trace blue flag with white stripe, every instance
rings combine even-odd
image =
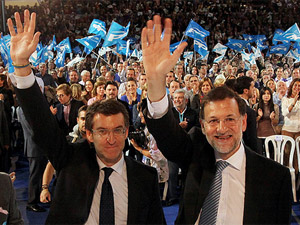
[[[206,43],[205,40],[200,38],[200,39],[195,38],[194,41],[194,50],[200,54],[202,56],[206,56],[208,53],[208,48]]]
[[[117,23],[113,21],[107,34],[105,38],[104,42],[102,46],[104,47],[108,47],[118,43],[118,41],[122,40],[122,39],[128,35],[130,25],[130,21],[126,27],[124,27]]]
[[[56,50],[56,44],[57,46],[55,35],[53,35],[53,37],[52,41],[48,47],[48,51],[52,51],[53,49]]]
[[[120,40],[117,44],[117,50],[116,48],[117,53],[121,54],[122,55],[126,55],[127,45],[127,41],[123,40]]]
[[[101,35],[92,35],[94,36],[90,36],[83,38],[79,39],[75,39],[76,41],[80,43],[91,51],[95,48],[97,47],[101,40]]]
[[[296,22],[293,26],[288,29],[282,34],[281,35],[280,37],[287,40],[296,42],[300,42],[300,31],[298,26]]]
[[[170,45],[170,52],[173,53],[182,42],[186,42],[187,40],[188,39],[183,39],[185,40],[174,43]]]
[[[77,46],[73,48],[73,52],[76,54],[82,54],[82,52],[79,46]]]
[[[285,43],[287,44],[280,44],[275,46],[271,46],[270,53],[273,54],[281,54],[285,55],[288,51],[290,47],[290,43]]]
[[[70,41],[68,36],[67,38],[60,42],[56,47],[57,52],[63,52],[65,49],[65,53],[72,53],[72,51]]]
[[[55,64],[57,67],[58,68],[64,67],[65,59],[65,55],[67,50],[65,47],[62,52],[58,52],[56,62],[55,60]]]
[[[225,55],[226,51],[227,51],[228,47],[219,43],[217,43],[212,50],[212,52],[215,52],[222,55]]]
[[[184,52],[183,57],[183,58],[187,59],[192,60],[193,56],[193,52],[191,51],[187,51],[189,52]]]
[[[184,35],[188,36],[192,38],[205,38],[205,37],[210,35],[210,32],[206,30],[197,23],[192,20],[191,19],[187,27],[185,33],[184,31]]]
[[[248,43],[248,42],[244,40],[230,39],[229,37],[228,42],[226,45],[228,47],[239,52],[243,50],[242,49],[246,47]]]
[[[98,19],[94,19],[90,25],[88,32],[89,33],[99,35],[100,35],[102,39],[103,38],[106,36],[106,23]]]

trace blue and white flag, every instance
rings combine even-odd
[[[228,48],[227,46],[220,44],[222,43],[217,43],[212,50],[212,52],[213,52],[223,55],[225,54]]]
[[[256,59],[260,57],[262,57],[262,56],[261,52],[259,48],[256,48],[252,46],[252,50],[254,54],[255,58]]]
[[[282,37],[282,35],[284,32],[284,31],[280,29],[276,29],[274,33],[272,41],[273,45],[277,45],[279,41],[285,43],[289,42],[288,41]]]
[[[280,44],[275,46],[271,46],[270,53],[273,54],[281,54],[285,55],[288,51],[290,47],[290,43],[286,43],[288,44]]]
[[[170,52],[173,53],[177,48],[180,44],[187,41],[187,39],[184,39],[184,40],[174,43],[170,45]]]
[[[241,52],[243,48],[245,48],[247,46],[248,42],[244,40],[230,39],[229,37],[228,42],[226,45],[228,47],[239,52]]]
[[[137,49],[134,49],[131,55],[131,57],[134,57],[139,58],[139,51],[138,53]]]
[[[195,38],[194,41],[194,50],[200,54],[202,56],[206,56],[208,53],[208,48],[206,43],[204,39],[200,38],[202,39],[199,39]]]
[[[70,41],[68,36],[67,38],[60,42],[56,47],[57,52],[61,52],[62,53],[65,49],[65,53],[71,53],[72,51]]]
[[[107,34],[105,38],[104,42],[102,46],[104,47],[108,47],[118,43],[118,41],[122,40],[122,39],[128,35],[130,25],[130,21],[126,27],[124,27],[117,23],[113,21]]]
[[[300,42],[300,31],[298,26],[296,22],[293,26],[288,29],[282,34],[281,35],[280,37],[287,40],[296,42]]]
[[[250,43],[252,43],[256,41],[256,35],[252,35],[244,34],[242,35],[244,39],[244,40]]]
[[[64,67],[65,59],[65,55],[67,50],[65,47],[62,52],[58,52],[56,61],[55,62],[56,67],[59,68]]]
[[[43,47],[42,43],[38,43],[36,50],[38,52],[43,49]]]
[[[108,47],[101,47],[98,52],[99,55],[102,56],[106,54],[106,52],[108,52],[112,50]]]
[[[192,60],[193,56],[193,52],[191,51],[187,51],[189,52],[184,52],[183,57],[185,59]]]
[[[117,44],[117,50],[116,48],[117,53],[121,54],[122,55],[126,55],[127,45],[127,41],[123,40],[120,40]]]
[[[36,51],[33,53],[32,54],[29,59],[29,62],[32,63],[33,66],[35,66],[39,65],[39,60],[37,56],[37,51]]]
[[[95,48],[97,47],[101,40],[101,35],[92,35],[94,36],[90,36],[80,39],[75,39],[75,40],[83,45],[91,51]]]
[[[88,55],[93,51],[85,46],[83,51]]]
[[[191,19],[187,27],[185,33],[184,31],[184,35],[188,36],[192,38],[205,38],[205,37],[210,35],[210,32],[206,30],[197,23],[192,20]]]
[[[102,39],[103,38],[106,36],[106,23],[98,19],[94,19],[90,25],[88,32],[89,33],[99,35],[100,35]]]
[[[225,54],[222,54],[222,55],[215,58],[213,63],[218,63],[224,58]]]
[[[256,43],[257,48],[259,48],[261,50],[267,49],[268,47],[268,46],[263,44],[263,41],[259,40],[257,40]]]
[[[82,52],[79,46],[77,46],[73,48],[73,52],[76,54],[82,54]]]
[[[243,62],[248,61],[251,65],[256,64],[255,57],[256,56],[252,53],[246,53],[244,49],[241,53],[242,57],[242,60],[245,61]]]
[[[10,35],[6,35],[1,38],[4,40],[4,41],[8,50],[10,51],[10,46],[11,42],[10,44],[11,38],[11,36]]]
[[[56,50],[56,44],[57,46],[55,35],[53,35],[53,39],[49,46],[48,47],[48,51],[52,51],[53,49]]]
[[[0,51],[3,62],[6,67],[7,63],[9,66],[12,66],[12,61],[10,55],[10,51],[8,49],[4,39],[2,38],[0,38]]]
[[[66,65],[68,67],[72,67],[77,63],[83,60],[84,60],[84,58],[77,55],[77,56]]]

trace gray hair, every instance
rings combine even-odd
[[[173,96],[174,95],[178,93],[183,93],[184,95],[184,97],[186,100],[189,99],[189,96],[186,90],[182,89],[178,89],[174,92]]]

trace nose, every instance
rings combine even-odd
[[[112,131],[109,131],[109,132],[106,139],[109,144],[114,144],[115,142],[115,137]]]
[[[224,120],[220,120],[218,125],[217,128],[217,132],[220,133],[225,133],[227,129],[227,127]]]

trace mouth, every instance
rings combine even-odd
[[[221,141],[225,141],[229,140],[232,136],[233,135],[223,135],[219,136],[215,136],[216,139]]]

